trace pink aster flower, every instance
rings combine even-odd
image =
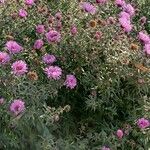
[[[25,0],[25,4],[28,5],[33,5],[34,4],[34,0]]]
[[[119,139],[123,139],[122,138],[124,134],[122,130],[120,129],[118,129],[116,133],[116,134]]]
[[[0,5],[1,3],[4,4],[5,2],[5,0],[0,0]]]
[[[56,66],[48,66],[50,67],[46,67],[44,70],[47,75],[48,78],[50,79],[59,80],[61,77],[62,73],[62,69],[60,67]]]
[[[60,21],[61,19],[62,21],[62,13],[61,12],[57,12],[55,15],[55,18]]]
[[[149,55],[150,55],[150,44],[145,44],[144,47],[144,52]]]
[[[122,7],[126,4],[124,0],[115,0],[115,4],[119,7]]]
[[[5,52],[0,52],[0,65],[3,64],[5,64],[9,62],[10,60],[10,56]]]
[[[56,61],[56,57],[54,55],[46,54],[42,57],[43,62],[47,64],[52,64]]]
[[[150,121],[144,118],[140,118],[139,120],[138,118],[137,124],[139,128],[144,129],[150,126]]]
[[[93,15],[94,14],[96,13],[96,7],[90,3],[88,2],[82,2],[81,4],[80,2],[80,7],[85,11]]]
[[[96,3],[101,4],[103,4],[107,2],[109,0],[96,0]]]
[[[131,4],[127,4],[123,6],[124,11],[127,12],[130,16],[134,16],[135,14],[135,10]]]
[[[24,75],[27,71],[28,70],[27,65],[24,61],[20,60],[15,62],[14,62],[11,67],[12,69],[12,71],[14,75],[19,76]]]
[[[61,37],[60,33],[54,30],[50,30],[47,34],[46,32],[46,37],[48,42],[51,43],[55,43],[60,42],[61,38]]]
[[[101,148],[103,149],[101,150],[109,150],[111,149],[105,146]]]
[[[0,97],[0,104],[1,106],[4,102],[4,98],[2,97]]]
[[[115,24],[116,21],[114,17],[110,17],[107,19],[107,23],[110,24]]]
[[[77,27],[74,25],[72,26],[70,31],[73,36],[75,36],[77,33]]]
[[[37,25],[36,28],[36,32],[42,34],[40,33],[44,33],[45,29],[44,25]]]
[[[133,27],[131,24],[130,20],[129,20],[126,18],[121,17],[120,19],[119,17],[119,21],[121,26],[124,30],[126,32],[131,32],[131,31]]]
[[[150,36],[147,34],[141,31],[140,31],[138,36],[139,40],[145,44],[149,44],[150,42]]]
[[[119,13],[119,17],[122,18],[127,18],[125,19],[130,20],[130,16],[127,12],[123,11]]]
[[[10,111],[16,116],[22,113],[25,109],[25,101],[24,103],[21,99],[17,99],[13,101],[10,106]]]
[[[41,49],[42,48],[44,44],[43,40],[39,39],[40,40],[36,40],[34,44],[34,49]]]
[[[102,37],[102,32],[98,31],[97,31],[94,36],[94,37],[96,40],[100,40]]]
[[[23,50],[23,47],[19,45],[16,41],[8,41],[6,44],[6,48],[8,49],[11,54],[15,54],[18,53]]]
[[[23,18],[27,17],[28,14],[26,10],[22,9],[19,10],[19,15],[22,19]]]
[[[77,84],[77,80],[75,76],[73,75],[68,75],[67,74],[66,79],[64,83],[65,86],[71,89],[74,89],[75,88]]]
[[[146,23],[147,19],[144,15],[143,17],[139,18],[141,19],[139,20],[142,25],[144,25]]]

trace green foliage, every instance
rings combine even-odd
[[[150,60],[141,51],[142,48],[136,37],[137,31],[142,28],[138,25],[137,21],[142,15],[147,15],[148,2],[136,2],[141,10],[140,15],[135,17],[135,29],[133,33],[129,34],[125,34],[120,28],[117,22],[111,25],[98,25],[98,20],[106,21],[112,15],[116,21],[119,10],[114,5],[112,1],[104,6],[97,6],[98,10],[97,14],[93,16],[82,11],[77,0],[65,1],[48,0],[46,1],[40,0],[31,8],[24,5],[23,1],[9,1],[4,5],[0,5],[0,51],[6,51],[5,44],[8,40],[13,39],[21,44],[24,48],[23,52],[12,57],[10,64],[4,66],[0,66],[0,96],[5,98],[4,104],[0,106],[0,117],[1,121],[0,128],[0,149],[5,150],[25,150],[29,149],[34,150],[99,150],[105,145],[109,147],[113,150],[146,150],[149,148],[150,134],[149,129],[140,130],[136,124],[137,119],[142,117],[149,118],[150,114],[149,107],[150,91],[149,68]],[[57,22],[55,19],[52,25],[48,19],[56,14],[60,10],[63,17],[61,34],[62,38],[60,44],[48,44],[43,35],[36,34],[35,29],[36,25],[40,24],[44,24],[47,31],[52,26],[56,26]],[[56,64],[63,69],[63,76],[59,81],[49,80],[44,73],[43,69],[45,65],[42,61],[42,56],[46,53],[51,53],[58,57]],[[29,66],[29,71],[36,71],[38,78],[37,80],[31,80],[28,75],[21,77],[14,76],[11,72],[11,63],[18,59],[26,61]],[[26,110],[21,114],[17,116],[13,116],[9,110],[12,100],[19,98],[24,99],[26,106]],[[63,86],[66,74],[75,74],[77,78],[78,84],[76,88],[71,90]],[[33,47],[35,40],[44,38],[45,44],[41,50],[34,50]],[[25,7],[28,11],[28,17],[25,19],[20,19],[17,14],[19,9]],[[116,136],[116,131],[121,128],[125,133],[123,139],[119,140]],[[79,33],[75,36],[70,35],[70,27],[75,24]],[[102,32],[102,37],[99,41],[95,40],[94,36],[97,31]],[[92,28],[89,24],[91,20],[96,22],[96,26]],[[138,47],[135,51],[130,47],[134,43]],[[149,24],[145,27],[149,33]],[[140,83],[141,78],[145,82]]]

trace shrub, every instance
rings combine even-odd
[[[137,16],[136,7],[132,4],[122,1],[111,1],[101,0],[85,2],[71,1],[29,1],[7,1],[0,4],[0,39],[0,73],[1,77],[0,82],[0,104],[1,124],[0,149],[11,149],[20,150],[33,149],[38,150],[55,149],[70,150],[75,149],[85,150],[89,149],[94,150],[104,149],[123,150],[128,150],[133,149],[144,150],[148,148],[149,140],[149,96],[150,90],[149,69],[150,36],[143,29],[142,24],[137,23]]]

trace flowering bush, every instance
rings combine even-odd
[[[130,3],[124,0],[114,0],[68,1],[47,1],[37,0],[9,1],[5,0],[0,3],[0,86],[0,110],[1,124],[0,149],[13,149],[18,150],[23,149],[44,150],[49,149],[54,150],[58,149],[67,150],[77,149],[82,150],[119,150],[117,149],[126,150],[134,149],[145,150],[149,148],[150,104],[149,102],[150,98],[149,76],[150,70],[149,66],[150,44],[150,36],[143,26],[146,22],[145,16],[138,20],[139,15],[138,10],[141,6],[139,2]]]

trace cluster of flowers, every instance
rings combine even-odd
[[[140,31],[138,36],[139,38],[139,39],[144,46],[144,52],[148,55],[150,55],[150,36],[142,31]]]
[[[16,54],[22,51],[23,49],[23,47],[15,41],[8,41],[6,44],[6,48],[9,52],[9,54],[6,52],[2,52],[1,50],[0,55],[0,65],[4,65],[10,62],[10,60],[13,54]],[[11,67],[12,68],[12,72],[16,75],[18,76],[22,75],[27,72],[27,65],[24,61],[20,60],[19,60],[15,62],[14,62]]]
[[[149,127],[150,125],[150,120],[143,118],[141,118],[137,120],[137,125],[140,129],[144,129]],[[122,129],[118,129],[116,133],[117,137],[120,139],[122,139],[124,135],[128,133],[128,131],[123,131]]]
[[[131,23],[131,20],[134,15],[135,15],[135,11],[134,7],[130,4],[125,2],[125,0],[115,0],[115,5],[122,9],[122,10],[119,14],[119,19],[118,19],[121,26],[124,30],[126,32],[130,32],[132,30],[133,26]],[[80,6],[85,12],[92,14],[95,14],[96,12],[96,6],[89,2],[82,2],[81,1]],[[107,2],[109,0],[96,0],[96,3],[101,4],[103,4]],[[140,22],[142,25],[145,24],[146,20],[146,17],[142,17],[140,20]],[[112,17],[111,16],[109,20],[112,22],[114,21],[114,18]]]
[[[47,75],[48,79],[59,80],[61,77],[63,72],[61,68],[57,66],[53,65],[56,61],[56,57],[53,55],[49,54],[45,54],[42,58],[43,63],[48,66],[44,69],[45,74]],[[5,47],[7,51],[8,52],[0,51],[0,66],[3,66],[9,63],[14,54],[15,55],[23,51],[23,47],[17,42],[13,40],[11,40],[6,42]],[[36,26],[36,32],[39,34],[44,34],[49,44],[57,43],[60,42],[61,38],[61,34],[57,31],[55,29],[51,29],[51,30],[45,33],[45,26],[40,24]],[[18,76],[18,77],[24,75],[28,72],[29,68],[27,64],[24,60],[18,60],[14,62],[13,62],[11,66],[12,71],[13,75]],[[10,106],[10,111],[16,116],[22,113],[25,109],[25,103],[24,101],[20,99],[17,99],[13,101]],[[65,79],[64,84],[67,88],[74,89],[77,85],[77,81],[76,77],[72,74],[67,74]],[[44,44],[44,41],[41,39],[39,39],[35,41],[34,46],[33,44],[34,49],[38,50],[42,48]],[[21,9],[20,11],[19,9],[19,16],[21,17],[25,17],[27,16],[27,12],[25,10]],[[28,5],[32,5],[34,4],[34,0],[25,0],[25,4]],[[71,29],[72,36],[73,34],[74,36],[77,32],[77,30],[75,26],[74,25]],[[62,14],[58,13],[54,16],[58,19],[61,19],[61,15]],[[3,104],[4,102],[4,98],[0,98],[0,104]]]
[[[49,41],[54,42],[58,41],[56,42],[60,41],[61,36],[60,35],[60,34],[55,31],[50,31],[50,32],[46,34],[46,36],[48,40]],[[61,30],[62,26],[61,20],[62,18],[62,16],[60,12],[59,12],[57,13],[56,13],[55,17],[56,17],[58,21],[57,24],[57,29]],[[27,10],[26,10],[23,8],[21,8],[18,13],[19,17],[23,18],[27,18],[28,14]],[[34,48],[36,49],[40,49],[43,45],[44,44],[42,40],[37,40],[35,43]],[[24,0],[24,4],[30,6],[36,5],[35,4],[35,0]],[[70,30],[70,31],[72,35],[76,35],[77,33],[77,29],[76,25],[72,25],[71,29]],[[39,33],[43,33],[44,31],[44,26],[42,25],[38,25],[37,28],[37,32]],[[54,19],[52,18],[50,18],[49,21],[50,22]]]
[[[62,74],[62,69],[57,66],[52,66],[50,65],[56,61],[56,57],[54,55],[46,54],[42,57],[43,62],[51,66],[46,67],[44,70],[48,77],[48,78],[56,80],[60,79],[60,78]],[[23,47],[19,45],[16,41],[9,41],[6,43],[6,47],[10,54],[9,54],[5,52],[0,52],[0,65],[4,65],[10,61],[10,55],[18,53],[23,50]],[[28,68],[26,62],[22,60],[18,60],[13,63],[11,67],[12,69],[13,74],[17,76],[21,76],[28,72]],[[10,106],[10,111],[16,116],[22,113],[25,109],[25,103],[23,100],[19,99],[17,99],[12,102]],[[77,86],[77,81],[74,75],[67,75],[64,84],[67,87],[71,89],[75,88],[76,84]],[[0,104],[2,105],[4,102],[4,98],[0,98]]]
[[[28,14],[26,10],[22,8],[22,9],[19,10],[18,15],[22,18],[28,17],[27,16]],[[31,6],[35,4],[35,0],[24,0],[24,3],[29,6]]]
[[[127,4],[124,0],[115,0],[115,4],[119,7],[123,9],[122,10],[120,14],[119,15],[119,22],[121,26],[124,30],[125,32],[129,32],[131,31],[133,27],[131,23],[131,20],[135,13],[135,10],[131,4]],[[88,2],[81,2],[80,7],[81,5],[81,7],[84,11],[89,13],[91,14],[95,14],[96,12],[96,7],[92,4]],[[107,2],[109,0],[96,0],[96,3],[101,4],[103,4]]]
[[[133,26],[131,23],[131,20],[132,18],[135,14],[135,10],[131,4],[125,4],[127,3],[123,0],[116,0],[115,2],[117,6],[122,8],[122,10],[119,15],[119,22],[121,26],[124,30],[126,32],[130,32],[132,30]]]
[[[50,65],[44,69],[44,72],[48,75],[46,76],[50,79],[59,80],[61,78],[62,74],[62,69],[58,66],[51,65],[55,62],[56,62],[56,57],[54,55],[46,54],[45,54],[42,59],[45,64]],[[48,42],[48,43],[53,44],[51,43],[56,43],[60,42],[61,38],[61,34],[57,31],[53,29],[49,29],[51,30],[46,33],[45,34],[46,38]],[[71,74],[70,74],[66,76],[66,81],[65,79],[64,85],[65,85],[71,89],[75,88],[76,84],[77,86],[77,81],[75,76]],[[43,40],[41,39],[39,39],[35,41],[34,45],[34,49],[40,49],[44,44]],[[36,28],[36,32],[40,34],[45,32],[45,30],[44,25],[37,25]],[[59,12],[57,13],[56,13],[55,17],[59,20],[61,20],[62,17],[60,12]],[[71,32],[75,33],[74,30],[74,29],[72,29],[73,31]]]
[[[48,78],[51,79],[57,80],[61,78],[62,73],[62,69],[61,68],[57,66],[53,66],[52,64],[56,61],[56,57],[54,55],[46,54],[42,57],[43,62],[49,66],[44,69],[45,74],[46,73]],[[23,49],[23,47],[15,41],[8,41],[6,44],[6,48],[9,52],[10,54],[9,56],[9,54],[6,52],[0,52],[0,64],[3,65],[9,62],[10,61],[10,55],[16,54],[21,52]],[[14,75],[19,76],[23,75],[28,72],[28,68],[26,62],[22,60],[18,60],[13,63],[11,67]],[[55,30],[51,30],[45,34],[46,38],[49,43],[55,43],[60,42],[61,38],[61,34]],[[77,85],[77,81],[75,76],[71,74],[69,75],[67,75],[64,84],[65,85],[69,88],[72,89]],[[33,47],[36,49],[40,49],[44,45],[44,41],[41,39],[37,39],[39,40],[36,40]],[[45,32],[44,25],[37,25],[36,28],[36,32],[39,33],[43,33]]]
[[[59,80],[62,74],[62,69],[60,67],[56,66],[52,66],[52,64],[56,61],[56,57],[54,55],[46,54],[42,57],[42,59],[45,64],[49,65],[51,66],[46,67],[44,70],[47,75],[48,78],[50,79]],[[3,65],[9,62],[12,55],[10,54],[16,54],[23,50],[23,47],[19,45],[16,41],[9,41],[6,43],[6,47],[8,51],[9,50],[10,55],[6,52],[0,52],[0,65]],[[17,76],[21,76],[28,72],[28,67],[25,61],[21,60],[18,60],[14,62],[11,67],[12,69],[12,73]],[[76,84],[77,86],[77,81],[74,75],[67,75],[64,85],[65,85],[71,89],[75,88]]]
[[[148,120],[144,118],[140,118],[139,120],[138,118],[137,124],[140,129],[144,129],[150,127],[150,120]],[[128,132],[128,128],[126,131],[121,130],[123,129],[119,129],[116,131],[116,135],[120,141],[125,135],[126,134],[128,134],[129,130]],[[103,149],[101,150],[109,150],[111,149],[107,146],[105,146],[101,148]]]

